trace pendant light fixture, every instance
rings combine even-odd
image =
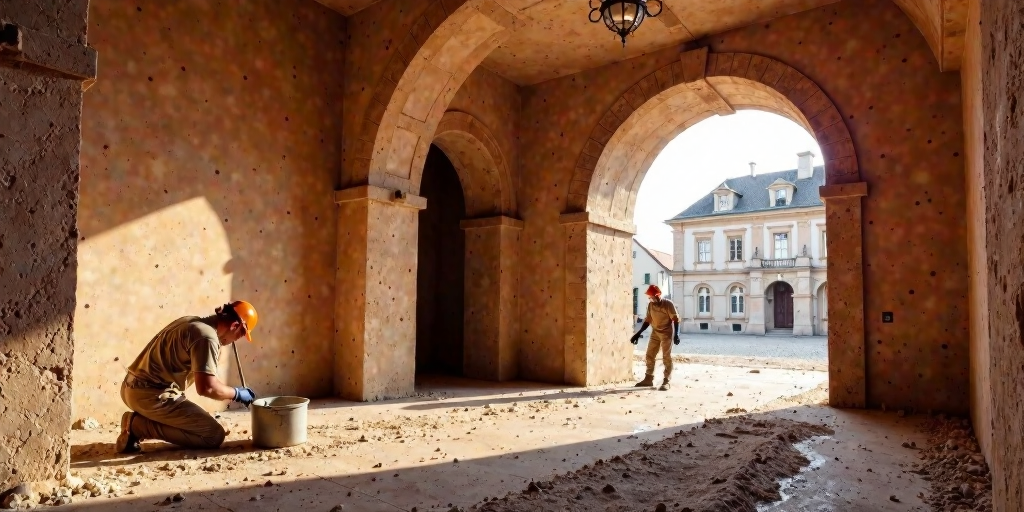
[[[626,43],[626,37],[635,31],[647,17],[655,17],[662,13],[663,7],[663,0],[590,0],[590,8],[589,19],[593,24],[603,20],[607,28],[619,36],[624,48]],[[654,6],[656,10],[651,10],[648,6]]]

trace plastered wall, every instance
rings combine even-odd
[[[961,71],[964,119],[966,165],[965,170],[965,188],[967,203],[970,316],[970,337],[971,411],[975,433],[982,450],[988,458],[992,457],[992,423],[989,336],[988,279],[988,252],[986,244],[986,220],[984,149],[984,111],[982,103],[982,82],[981,67],[983,63],[981,46],[980,1],[972,0],[969,5],[965,52]]]
[[[79,165],[82,88],[80,80],[47,76],[32,67],[19,68],[0,67],[0,277],[0,493],[22,482],[63,478],[70,461],[68,429],[70,423],[74,333],[76,249],[80,169]],[[32,3],[0,2],[0,19],[61,42],[69,50],[86,43],[87,0],[67,2],[41,1]]]
[[[980,1],[981,61],[981,102],[983,106],[983,135],[984,151],[985,235],[988,255],[987,270],[988,281],[990,381],[978,380],[977,386],[991,388],[991,448],[988,460],[993,472],[993,496],[994,510],[1006,512],[1024,510],[1024,365],[1024,229],[1021,207],[1024,184],[1024,115],[1019,104],[1024,93],[1024,12],[1016,1]]]
[[[329,395],[332,391],[336,228],[337,211],[331,194],[339,172],[345,35],[345,18],[314,2],[211,2],[192,0],[176,2],[93,0],[90,7],[90,34],[101,55],[101,79],[87,92],[83,130],[80,259],[77,315],[75,416],[112,420],[124,409],[117,393],[126,367],[158,329],[179,316],[211,314],[216,306],[234,298],[250,300],[261,313],[254,344],[239,347],[248,384],[263,396],[283,393],[312,397]],[[227,349],[222,354],[221,377],[233,384],[239,382],[231,354]],[[201,402],[211,409],[221,403]]]
[[[905,15],[888,0],[846,1],[703,40],[715,52],[749,52],[775,58],[796,68],[820,85],[847,119],[861,163],[862,179],[869,184],[869,196],[863,199],[864,219],[865,322],[869,405],[964,412],[968,409],[967,374],[968,344],[966,235],[960,88],[957,74],[941,74],[924,38]],[[520,208],[526,221],[523,244],[524,264],[535,270],[523,276],[523,308],[534,313],[523,317],[524,343],[534,348],[524,353],[523,366],[532,378],[555,379],[560,369],[564,270],[563,233],[557,219],[566,206],[567,188],[576,160],[590,132],[612,102],[639,79],[680,57],[678,47],[523,89],[522,161],[523,183]],[[881,324],[882,311],[894,311],[896,323]],[[835,305],[841,290],[830,287]]]

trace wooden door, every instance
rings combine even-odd
[[[789,284],[780,281],[774,284],[774,327],[780,329],[789,329],[793,327],[793,290]]]

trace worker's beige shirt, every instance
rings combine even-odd
[[[183,390],[194,382],[194,373],[217,374],[221,346],[215,329],[216,317],[203,318],[191,316],[177,319],[166,327],[153,338],[138,357],[127,369],[129,373],[144,382],[151,384],[155,387],[168,387],[173,383]]]
[[[658,339],[664,341],[673,339],[673,322],[679,321],[676,308],[673,302],[667,299],[662,299],[658,301],[651,300],[648,305],[647,314],[645,320],[652,328],[651,340]]]

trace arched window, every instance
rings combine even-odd
[[[731,313],[734,315],[742,315],[744,312],[744,289],[739,286],[734,286],[731,291]]]
[[[710,290],[706,287],[701,287],[698,291],[698,314],[710,314],[711,306],[711,297]]]

